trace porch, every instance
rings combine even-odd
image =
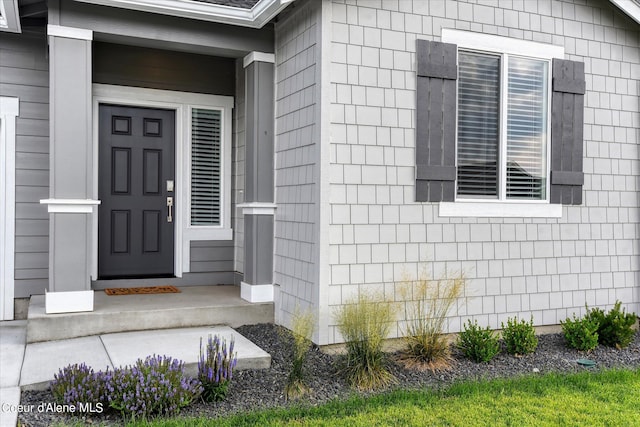
[[[30,343],[59,340],[110,333],[195,327],[217,325],[226,325],[232,327],[261,323],[272,323],[274,319],[274,302],[248,302],[241,298],[241,288],[237,286],[218,285],[216,286],[202,286],[180,287],[181,293],[110,296],[99,290],[94,291],[94,311],[84,312],[53,314],[45,314],[45,297],[41,295],[31,297],[28,314],[26,342]]]

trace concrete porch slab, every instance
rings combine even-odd
[[[25,350],[27,321],[11,321],[9,322],[0,322],[0,388],[5,388],[16,387],[19,385],[20,375]]]
[[[211,327],[162,330],[111,334],[102,336],[102,340],[114,367],[133,364],[139,358],[143,358],[149,355],[167,355],[184,361],[186,373],[193,376],[197,375],[197,367],[201,337],[204,345],[209,335],[218,335],[226,339],[228,344],[233,336],[235,340],[235,349],[238,355],[237,369],[262,369],[270,367],[271,356],[247,339],[229,327],[223,326]]]
[[[46,389],[58,370],[70,364],[79,363],[84,363],[97,371],[113,367],[102,342],[99,336],[88,337],[57,341],[27,344],[20,381],[20,386],[24,389],[31,390]]]
[[[44,296],[32,296],[29,308],[27,332],[27,342],[31,343],[121,332],[194,327],[213,325],[227,325],[233,327],[261,323],[272,323],[274,319],[274,303],[250,303],[241,299],[239,286],[215,285],[217,286],[193,286],[180,288],[181,293],[114,296],[108,296],[102,291],[95,291],[94,312],[55,314],[45,314],[45,305]]]

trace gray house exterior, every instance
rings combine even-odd
[[[462,301],[450,318],[447,331],[457,332],[468,318],[497,329],[508,316],[533,317],[535,325],[553,325],[588,306],[609,307],[619,299],[628,310],[640,311],[639,143],[640,7],[635,1],[582,0],[568,1],[275,0],[227,1],[16,0],[3,3],[0,38],[1,231],[1,318],[13,319],[13,300],[45,293],[48,313],[92,310],[94,291],[116,286],[237,284],[244,300],[275,303],[275,322],[287,326],[296,310],[312,310],[316,319],[316,344],[342,342],[334,321],[335,310],[360,293],[381,292],[401,309],[393,336],[403,336],[405,317],[398,284],[427,268],[433,278],[463,271],[469,281]]]

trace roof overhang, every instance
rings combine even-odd
[[[142,11],[181,17],[248,27],[255,28],[261,28],[287,6],[295,0],[259,0],[254,7],[250,9],[186,0],[74,0],[82,2]]]
[[[0,0],[0,31],[3,31],[19,33],[21,32],[18,4],[18,0]]]
[[[609,0],[626,14],[638,23],[640,23],[640,4],[633,0]]]

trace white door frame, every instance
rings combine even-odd
[[[161,108],[175,111],[175,178],[174,193],[176,209],[174,211],[175,222],[174,267],[174,275],[179,278],[185,273],[189,272],[190,240],[231,240],[232,236],[230,207],[231,153],[231,111],[234,102],[233,97],[162,90],[99,84],[93,84],[93,199],[98,200],[98,127],[99,119],[98,115],[99,105],[104,103],[147,108]],[[195,229],[189,225],[187,221],[189,184],[184,179],[188,170],[189,144],[187,135],[190,131],[190,121],[191,107],[199,105],[221,108],[228,112],[224,117],[224,136],[225,144],[223,165],[225,185],[223,193],[224,203],[224,224],[220,227],[208,227]],[[92,232],[91,277],[94,281],[98,279],[98,213],[94,211],[92,221]]]
[[[19,114],[19,99],[14,97],[0,97],[0,184],[0,234],[0,320],[14,320],[15,275],[15,153],[16,131],[16,118]]]

